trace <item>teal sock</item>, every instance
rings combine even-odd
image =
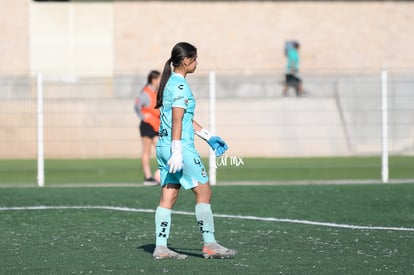
[[[203,237],[204,243],[214,243],[216,242],[214,234],[215,229],[214,228],[214,223],[213,216],[210,204],[202,203],[200,203],[195,205],[195,211],[197,222]]]
[[[160,207],[156,208],[155,218],[156,240],[156,246],[167,246],[167,241],[169,236],[171,224],[171,209],[164,208]]]

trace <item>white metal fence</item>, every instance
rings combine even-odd
[[[387,182],[387,154],[402,155],[414,155],[414,74],[382,71],[369,74],[307,74],[303,76],[305,89],[308,93],[307,97],[297,98],[291,93],[288,98],[281,97],[282,85],[280,75],[240,75],[219,73],[189,76],[189,82],[198,101],[196,119],[224,137],[230,145],[230,154],[248,157],[272,157],[351,156],[382,155],[383,165],[382,179]],[[145,75],[124,74],[111,77],[90,77],[44,74],[34,75],[13,74],[0,76],[0,160],[21,159],[37,159],[130,158],[139,157],[140,147],[138,128],[139,122],[133,111],[134,100],[144,84]],[[44,183],[42,161],[38,161],[39,184]],[[203,156],[209,155],[207,146],[198,146]]]

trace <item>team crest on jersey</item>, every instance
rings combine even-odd
[[[201,173],[203,177],[207,177],[207,172],[205,168],[203,166],[202,171],[202,173]]]

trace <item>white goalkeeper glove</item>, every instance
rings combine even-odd
[[[223,140],[218,136],[213,136],[204,128],[199,131],[196,132],[197,135],[208,143],[215,153],[216,157],[218,157],[222,155],[227,151],[228,147],[224,140]]]
[[[173,140],[171,144],[171,151],[172,153],[170,159],[168,160],[169,170],[170,173],[175,173],[183,169],[184,163],[183,164],[182,147],[181,140]]]

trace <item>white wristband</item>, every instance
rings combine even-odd
[[[182,150],[182,145],[181,140],[172,140],[171,144],[171,148],[172,152],[181,152]]]
[[[212,136],[207,129],[203,128],[199,131],[196,131],[195,134],[206,141],[208,141]]]

